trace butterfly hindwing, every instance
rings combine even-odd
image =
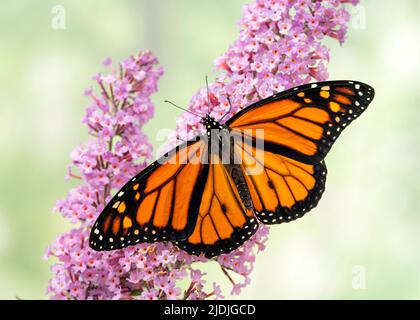
[[[263,152],[252,146],[245,144],[243,145],[236,145],[235,150],[240,157],[242,161],[241,167],[253,202],[255,213],[259,220],[265,224],[279,224],[285,222],[289,222],[301,217],[316,206],[324,191],[327,171],[326,167],[324,162],[314,165],[305,164],[295,160],[264,150]]]
[[[324,159],[334,142],[345,128],[365,110],[374,97],[374,90],[369,85],[354,81],[331,81],[305,85],[294,88],[260,101],[242,110],[230,119],[226,123],[233,133],[245,138],[258,139],[254,133],[257,129],[264,130],[264,149],[308,164],[318,164]]]
[[[191,235],[186,240],[175,242],[178,246],[191,254],[197,255],[203,253],[207,258],[229,252],[239,247],[255,233],[258,227],[258,221],[256,220],[252,206],[247,207],[241,197],[236,185],[237,184],[229,171],[229,167],[221,163],[222,162],[218,156],[213,154],[209,160],[209,172],[201,199],[201,203],[196,225]]]

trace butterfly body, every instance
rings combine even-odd
[[[222,124],[209,115],[207,115],[201,119],[206,130],[206,137],[208,140],[208,144],[210,147],[209,154],[215,154],[220,159],[221,159],[229,175],[232,177],[241,199],[246,208],[251,210],[253,209],[251,197],[242,171],[239,164],[236,163],[234,149],[234,138],[229,129],[225,124]]]
[[[364,111],[375,95],[370,86],[354,81],[331,81],[300,86],[259,101],[239,112],[223,124],[208,115],[201,118],[206,134],[178,146],[154,162],[125,185],[107,205],[92,228],[89,245],[96,250],[112,250],[142,242],[171,241],[184,250],[195,255],[203,254],[210,257],[229,252],[239,247],[255,233],[260,223],[267,224],[279,224],[300,218],[316,206],[324,191],[327,171],[324,159],[334,142],[345,128]]]

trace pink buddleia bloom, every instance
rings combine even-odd
[[[240,31],[237,40],[231,44],[226,52],[215,60],[216,69],[220,74],[213,83],[209,83],[210,101],[209,107],[206,90],[202,87],[191,99],[189,109],[196,114],[203,115],[209,110],[212,117],[219,119],[230,109],[226,103],[228,95],[232,103],[232,111],[222,119],[224,121],[243,108],[259,100],[286,89],[313,81],[325,81],[328,77],[327,64],[329,60],[329,49],[322,42],[327,36],[337,40],[342,44],[345,40],[347,26],[350,16],[346,4],[356,5],[359,1],[351,0],[330,0],[320,1],[302,0],[298,1],[280,0],[256,0],[244,6],[241,20],[239,21]],[[224,273],[232,284],[231,294],[239,294],[249,283],[257,252],[264,251],[269,229],[266,225],[261,225],[255,235],[238,249],[230,253],[221,255],[217,259]],[[178,143],[178,139],[189,139],[204,131],[199,118],[185,112],[177,121],[177,129],[171,136],[172,142],[168,145],[168,149]],[[229,273],[235,273],[243,276],[241,281],[234,280]],[[200,293],[190,289],[192,299],[200,298]],[[215,290],[218,296],[220,290]]]
[[[121,250],[97,252],[90,249],[88,239],[91,227],[111,196],[130,179],[147,166],[152,157],[152,148],[141,128],[154,116],[154,108],[150,96],[157,91],[157,82],[164,72],[157,64],[157,59],[148,51],[130,57],[115,65],[109,57],[102,62],[107,72],[93,75],[95,86],[86,90],[84,94],[90,100],[82,121],[87,127],[91,138],[71,152],[71,164],[68,168],[66,178],[80,181],[80,185],[70,189],[65,199],[57,201],[54,210],[77,226],[73,229],[59,236],[46,251],[44,258],[56,257],[57,262],[50,267],[52,275],[46,292],[53,299],[206,299],[211,297],[220,299],[224,297],[219,284],[206,280],[207,275],[201,271],[196,263],[209,261],[202,255],[198,257],[190,255],[170,243],[139,244]],[[207,91],[203,87],[191,99],[189,109],[198,114],[205,114],[209,109],[212,116],[219,120],[229,109],[228,95],[233,104],[229,115],[224,120],[250,104],[279,91],[314,80],[325,80],[328,76],[326,65],[329,59],[329,50],[321,41],[327,36],[344,43],[349,15],[345,4],[357,5],[357,0],[292,1],[288,0],[256,0],[243,7],[239,35],[224,54],[215,60],[216,70],[220,75],[210,86],[210,107],[208,103]],[[232,285],[231,294],[239,294],[243,288],[249,285],[257,253],[265,249],[269,228],[261,224],[257,232],[237,250],[211,259],[220,266],[220,271]],[[171,135],[168,149],[178,143],[178,139],[189,140],[204,131],[196,116],[186,113],[177,119],[177,130]]]
[[[110,252],[98,252],[91,250],[88,244],[88,238],[91,226],[110,198],[114,190],[119,189],[125,182],[144,168],[152,156],[152,148],[141,128],[153,115],[153,106],[150,97],[157,89],[157,82],[163,73],[162,68],[158,67],[156,58],[149,52],[142,52],[126,60],[117,67],[113,66],[111,58],[105,59],[104,65],[111,73],[93,76],[99,90],[87,89],[84,94],[91,100],[83,120],[92,136],[85,144],[76,147],[71,153],[72,162],[68,172],[69,177],[83,181],[83,184],[69,190],[67,198],[58,201],[54,209],[79,227],[58,236],[56,240],[46,251],[45,258],[54,257],[59,261],[51,267],[52,275],[47,291],[52,299],[180,299],[181,289],[174,284],[190,275],[182,270],[190,268],[192,261],[184,254],[177,255],[178,250],[168,243],[144,244]]]
[[[170,286],[167,291],[167,299],[170,300],[175,300],[179,299],[181,293],[181,289],[178,287]]]

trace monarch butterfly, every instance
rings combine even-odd
[[[240,246],[255,233],[260,223],[275,224],[292,221],[301,217],[316,206],[324,191],[327,171],[324,159],[334,142],[345,128],[365,110],[374,97],[373,87],[355,81],[330,81],[299,86],[257,102],[242,110],[222,124],[208,115],[201,118],[207,134],[183,143],[154,162],[124,185],[106,206],[93,226],[90,236],[90,247],[96,250],[112,250],[143,242],[171,241],[180,248],[194,255],[204,254],[208,258],[232,251]],[[227,163],[222,159],[225,154],[229,160],[240,159],[239,163]],[[224,138],[228,135],[235,138],[226,143]],[[256,134],[257,130],[263,130],[263,139]],[[229,152],[218,151],[229,146]],[[252,169],[257,169],[253,174],[248,173]]]

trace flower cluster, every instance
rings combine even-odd
[[[347,26],[350,16],[345,4],[357,4],[359,0],[324,0],[320,1],[306,0],[257,0],[244,6],[242,17],[239,23],[240,31],[238,39],[230,46],[226,52],[215,60],[216,71],[220,72],[220,76],[209,86],[210,92],[210,108],[212,117],[219,119],[229,111],[228,96],[232,103],[231,115],[254,102],[290,88],[315,80],[322,81],[328,78],[326,64],[329,60],[329,49],[322,42],[326,36],[336,39],[342,44],[345,40]],[[196,117],[190,114],[183,114],[178,120],[177,133],[172,137],[190,138],[201,132],[201,128]],[[202,88],[193,96],[189,106],[192,111],[199,114],[204,114],[208,112],[208,101],[206,89]],[[223,120],[229,119],[227,114]]]
[[[162,69],[157,66],[157,59],[149,52],[141,52],[121,62],[115,67],[110,59],[105,59],[104,64],[108,71],[106,75],[98,74],[93,77],[98,89],[96,94],[93,89],[86,90],[85,95],[90,98],[91,103],[87,108],[83,121],[88,127],[89,132],[92,137],[86,144],[76,147],[71,154],[72,162],[68,170],[68,177],[81,179],[84,183],[70,190],[66,199],[58,201],[55,209],[72,222],[81,225],[67,233],[60,235],[47,251],[46,257],[55,256],[60,261],[52,266],[53,278],[49,281],[48,291],[53,299],[171,299],[180,298],[182,293],[176,282],[196,271],[188,265],[189,256],[174,253],[177,249],[170,244],[159,243],[151,245],[143,244],[125,249],[108,252],[95,252],[89,248],[88,239],[90,229],[98,215],[110,199],[113,190],[118,189],[129,179],[144,168],[152,156],[152,148],[141,128],[153,115],[154,110],[150,97],[157,89],[157,82],[163,73]]]
[[[66,177],[81,180],[81,184],[69,191],[66,199],[58,201],[55,209],[72,222],[78,224],[76,228],[59,236],[46,252],[46,258],[55,257],[59,261],[52,266],[53,276],[49,282],[48,293],[53,299],[190,299],[223,298],[219,284],[206,285],[205,276],[198,268],[194,268],[196,262],[208,261],[203,257],[190,256],[170,243],[143,244],[109,252],[97,252],[90,249],[88,243],[89,231],[95,220],[115,191],[146,166],[152,155],[152,148],[142,130],[142,125],[153,117],[153,106],[149,97],[157,90],[157,82],[163,72],[157,65],[157,59],[149,52],[140,52],[115,66],[109,58],[103,62],[108,71],[106,75],[98,74],[93,77],[97,90],[89,89],[85,93],[91,102],[82,121],[87,125],[91,138],[88,142],[75,148],[71,154],[72,161]],[[216,60],[216,69],[222,73],[210,87],[210,107],[206,90],[202,89],[191,99],[190,108],[196,113],[205,114],[208,108],[217,120],[229,110],[228,96],[232,102],[231,114],[255,101],[292,86],[307,82],[312,79],[323,80],[327,78],[325,64],[328,60],[328,50],[321,42],[326,35],[343,42],[349,15],[343,4],[350,3],[356,4],[357,0],[325,0],[321,1],[303,0],[257,0],[244,7],[238,39],[231,45],[227,52]],[[261,225],[258,232],[239,249],[212,259],[220,265],[221,271],[233,285],[231,294],[239,294],[242,288],[248,286],[257,251],[264,250],[269,228]],[[189,139],[201,132],[202,128],[197,118],[184,113],[177,121],[177,129],[169,146],[174,144],[178,138]],[[240,282],[232,275],[240,275]]]
[[[238,38],[223,55],[215,60],[216,71],[221,72],[214,83],[209,84],[209,90],[202,88],[192,97],[188,108],[194,113],[201,115],[208,113],[216,119],[227,119],[238,111],[254,102],[290,88],[315,80],[322,81],[328,78],[326,64],[329,60],[329,49],[321,42],[326,36],[337,40],[342,44],[345,40],[350,15],[344,4],[356,5],[358,0],[257,0],[244,6],[242,17],[239,23],[240,33]],[[243,282],[234,284],[232,292],[238,294],[250,281],[249,277],[255,260],[255,251],[263,250],[268,233],[267,227],[261,224],[256,234],[240,248],[228,254],[222,255],[218,260],[221,266],[245,276]],[[190,139],[204,131],[199,118],[190,113],[183,113],[177,121],[177,128],[170,138],[171,142],[168,146],[173,146],[177,141]]]
[[[205,299],[210,297],[221,298],[221,290],[215,282],[210,289],[204,290],[204,274],[199,270],[193,268],[193,262],[204,261],[202,257],[193,257],[169,243],[143,244],[109,252],[97,252],[90,249],[88,239],[90,230],[97,217],[111,197],[112,193],[145,167],[152,156],[152,149],[141,128],[153,115],[153,106],[149,97],[157,90],[157,82],[163,73],[162,69],[157,66],[157,59],[149,52],[141,52],[135,56],[123,61],[115,68],[110,59],[105,59],[104,64],[109,70],[107,75],[98,74],[93,77],[99,93],[95,93],[93,88],[86,90],[85,95],[90,98],[91,102],[83,119],[92,137],[86,144],[76,147],[71,153],[72,161],[68,169],[67,177],[80,180],[84,183],[70,190],[66,198],[58,201],[55,210],[78,226],[67,233],[61,234],[47,250],[45,258],[55,257],[59,261],[51,267],[53,275],[47,290],[52,299]],[[182,291],[179,282],[189,282],[189,287]]]

